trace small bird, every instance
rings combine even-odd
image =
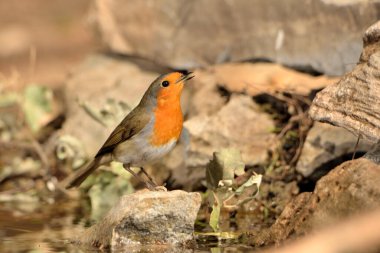
[[[126,170],[143,182],[144,182],[147,188],[154,190],[157,186],[143,168],[145,164],[161,158],[173,149],[181,134],[183,123],[183,114],[181,109],[180,100],[184,84],[193,77],[192,72],[184,71],[178,71],[159,76],[150,86],[145,93],[140,102],[121,122],[113,131],[88,166],[81,169],[70,179],[66,186],[66,189],[77,187],[93,172],[101,165],[114,161],[121,162]],[[140,167],[142,172],[149,178],[148,182],[133,171],[130,167]]]

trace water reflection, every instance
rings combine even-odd
[[[5,253],[34,252],[32,253],[47,252],[68,252],[72,253],[87,252],[105,252],[94,248],[84,248],[69,243],[68,239],[75,237],[76,234],[80,234],[83,229],[93,223],[86,215],[84,211],[85,207],[79,205],[77,201],[64,201],[49,205],[43,205],[39,204],[28,208],[24,206],[4,205],[0,205],[0,252]],[[118,249],[113,249],[112,252],[130,252],[179,253],[194,253],[209,252],[216,253],[239,252],[254,252],[251,248],[246,247],[242,245],[214,245],[201,244],[192,249],[176,248],[159,245]]]

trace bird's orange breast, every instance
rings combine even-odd
[[[178,140],[182,130],[183,122],[183,117],[180,104],[179,97],[177,98],[170,98],[164,97],[162,98],[158,97],[157,102],[157,106],[154,112],[155,119],[153,129],[153,134],[151,138],[150,143],[154,146],[159,146],[164,145],[173,140]]]

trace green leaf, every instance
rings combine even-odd
[[[86,156],[85,149],[82,143],[76,138],[70,135],[63,135],[61,136],[60,136],[57,142],[56,155],[59,160],[66,160],[71,162],[71,167],[75,169],[76,169],[82,166],[86,161]]]
[[[52,112],[52,92],[49,88],[34,85],[30,85],[24,90],[22,107],[26,117],[26,120],[32,131],[35,132],[37,131],[44,125],[48,122],[50,113]]]
[[[91,215],[94,220],[99,220],[119,199],[122,195],[127,194],[133,192],[133,188],[128,180],[124,178],[120,177],[109,171],[105,171],[103,170],[98,173],[95,178],[94,183],[91,187],[88,193],[91,201],[91,205],[92,209],[91,211]]]
[[[123,164],[119,162],[114,162],[113,160],[110,165],[110,171],[114,173],[116,175],[125,179],[126,180],[130,180],[132,178],[132,174],[128,172],[124,169]],[[134,170],[133,166],[131,169]],[[134,171],[137,173],[139,172]]]
[[[222,149],[221,151],[213,153],[213,159],[209,163],[206,168],[206,180],[209,188],[214,189],[218,188],[218,186],[221,180],[225,181],[234,179],[235,175],[240,175],[244,174],[244,169],[245,165],[243,161],[239,150],[235,149]]]
[[[215,237],[219,240],[234,240],[239,239],[243,234],[244,236],[244,232],[238,231],[229,231],[225,232],[194,232],[195,235],[199,238],[205,238],[209,240],[214,240],[213,237]]]
[[[256,196],[259,192],[259,188],[261,184],[262,180],[262,175],[258,174],[254,174],[243,184],[237,189],[235,191],[236,194],[241,194],[244,190],[245,189],[254,185],[256,185],[258,190],[257,191],[255,195]]]
[[[211,253],[221,253],[221,251],[222,253],[221,248],[217,247],[212,248],[210,249]]]
[[[0,108],[10,106],[19,103],[19,102],[21,99],[20,95],[14,92],[8,92],[4,94],[1,94],[0,97]]]
[[[212,211],[210,215],[210,221],[209,223],[211,227],[214,231],[215,232],[219,231],[219,226],[220,208],[220,204],[216,202],[215,202],[213,206],[212,207]]]

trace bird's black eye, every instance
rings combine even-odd
[[[169,82],[165,80],[166,81],[163,81],[161,85],[163,86],[161,87],[168,87],[169,86]]]

